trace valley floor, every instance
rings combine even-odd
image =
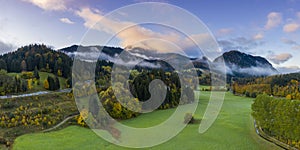
[[[251,116],[251,106],[253,99],[244,97],[234,96],[230,93],[226,93],[224,103],[221,111],[216,121],[208,131],[202,134],[198,133],[199,124],[195,124],[189,125],[175,137],[169,141],[160,145],[147,149],[188,149],[192,150],[201,149],[249,149],[253,150],[264,149],[276,150],[281,148],[263,139],[256,134],[254,129],[253,120]],[[47,133],[42,133],[28,134],[18,137],[13,145],[13,149],[17,150],[52,149],[112,149],[126,149],[128,148],[119,147],[106,141],[99,137],[92,131],[87,128],[76,126],[70,126],[64,129]],[[166,110],[161,110],[146,114],[144,114],[136,118],[122,121],[123,124],[135,127],[147,127],[159,124],[171,115],[175,109],[170,109]],[[200,119],[203,115],[210,96],[210,92],[201,91],[199,105],[195,114],[195,119]],[[145,137],[136,137],[140,139]]]

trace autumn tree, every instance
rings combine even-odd
[[[21,63],[21,70],[23,71],[27,71],[27,65],[25,60],[24,59]]]
[[[45,79],[44,82],[44,88],[48,90],[49,88],[49,84],[48,79]]]

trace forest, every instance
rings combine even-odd
[[[231,91],[235,94],[242,95],[255,98],[256,96],[260,94],[264,94],[271,95],[277,97],[285,97],[288,99],[300,99],[300,89],[299,87],[300,73],[293,73],[289,74],[284,74],[271,76],[255,78],[232,78],[231,87],[230,86]]]

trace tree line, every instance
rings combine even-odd
[[[292,100],[282,99],[271,97],[265,94],[257,96],[257,97],[252,105],[252,114],[256,121],[259,127],[261,127],[264,132],[273,137],[283,142],[300,149],[300,100]]]
[[[231,91],[235,94],[242,95],[255,98],[257,95],[262,94],[272,95],[278,97],[285,97],[288,99],[300,99],[300,86],[299,82],[300,78],[300,73],[290,73],[292,74],[278,75],[265,77],[255,78],[238,78],[232,79],[231,87]]]

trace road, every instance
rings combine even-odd
[[[70,88],[66,88],[68,89],[62,89],[55,91],[42,91],[30,93],[23,94],[17,95],[12,95],[0,96],[0,99],[14,98],[21,97],[27,97],[32,96],[43,95],[51,93],[67,93],[71,92],[72,89]]]

